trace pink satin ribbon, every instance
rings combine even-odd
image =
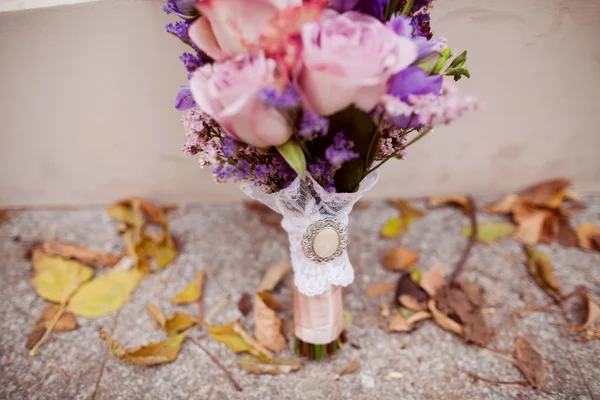
[[[337,339],[343,329],[343,315],[342,292],[341,287],[337,286],[333,286],[326,292],[317,296],[307,296],[299,292],[295,285],[293,285],[293,310],[295,331],[295,335],[303,341],[308,343],[317,344],[327,344]]]

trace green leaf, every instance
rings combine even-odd
[[[449,69],[452,68],[462,66],[465,64],[467,57],[467,51],[465,50],[454,59],[450,65]]]
[[[369,114],[353,106],[351,106],[331,116],[329,116],[330,124],[328,136],[332,138],[339,132],[343,131],[347,139],[353,143],[352,151],[359,153],[358,157],[344,164],[335,174],[334,181],[337,193],[351,193],[357,190],[367,168],[372,164],[377,152],[378,147],[376,141],[377,128],[373,120]]]
[[[478,236],[477,238],[480,242],[488,244],[493,242],[501,238],[511,235],[515,229],[513,225],[509,223],[504,222],[502,223],[486,223],[478,224],[477,228],[478,232]],[[462,235],[466,237],[470,237],[472,233],[471,226],[466,226],[462,231]]]
[[[398,217],[389,219],[384,225],[380,233],[382,237],[388,239],[392,239],[398,236],[406,231],[412,222],[412,217],[406,218]]]
[[[306,159],[300,144],[294,141],[290,140],[282,145],[277,146],[277,149],[282,156],[286,161],[294,170],[301,178],[304,178],[306,171]]]
[[[470,78],[470,75],[468,70],[466,66],[457,66],[459,67],[455,67],[447,69],[443,74],[444,75],[449,76],[453,76],[455,81],[457,81],[463,76],[467,76],[465,77]]]

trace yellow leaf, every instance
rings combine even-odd
[[[164,328],[167,334],[171,336],[194,326],[199,323],[198,319],[188,314],[178,311],[165,322]]]
[[[297,360],[273,358],[271,361],[266,361],[249,354],[243,354],[237,362],[240,367],[249,373],[256,374],[269,374],[274,375],[287,374],[299,370],[302,366]]]
[[[234,327],[238,321],[233,321],[224,325],[214,325],[206,326],[205,328],[211,335],[215,341],[226,344],[233,352],[237,353],[244,352],[248,352],[256,356],[263,358],[258,350],[242,338],[239,334],[234,331]]]
[[[532,248],[525,247],[525,249],[527,260],[528,271],[540,288],[541,288],[549,295],[556,300],[560,300],[562,297],[562,292],[559,284],[554,275],[552,264],[545,254]]]
[[[412,221],[412,217],[404,218],[399,217],[397,218],[392,218],[387,221],[382,228],[380,233],[383,238],[392,239],[403,233],[407,230],[410,225]]]
[[[146,303],[146,308],[151,315],[152,315],[154,319],[161,327],[165,327],[166,321],[167,320],[161,308],[150,303]]]
[[[105,331],[100,331],[100,338],[108,343],[111,353],[116,357],[128,364],[140,366],[147,366],[168,363],[174,361],[178,355],[184,340],[188,333],[187,331],[177,335],[168,338],[159,342],[155,342],[132,349],[127,349],[120,343],[111,338]]]
[[[272,291],[277,285],[287,274],[291,269],[291,265],[287,263],[282,263],[271,266],[263,278],[257,290],[258,292],[267,291]]]
[[[483,223],[477,225],[477,229],[478,233],[477,237],[480,242],[488,244],[494,241],[507,236],[511,235],[515,229],[513,225],[509,223]],[[466,237],[470,237],[472,233],[471,226],[466,226],[462,231],[462,235]]]
[[[32,262],[34,275],[42,271],[50,266],[57,264],[62,264],[71,266],[73,268],[78,268],[83,264],[79,262],[72,260],[68,260],[58,256],[52,256],[47,254],[41,250],[42,249],[38,247],[33,250],[32,255]]]
[[[135,225],[137,221],[135,216],[133,212],[130,207],[120,204],[115,204],[108,208],[107,212],[109,216],[118,221],[124,222],[129,225]]]
[[[83,283],[90,279],[95,274],[93,270],[80,263],[66,260],[57,257],[53,262],[34,276],[31,281],[37,293],[42,297],[50,301],[58,303],[65,303],[70,297],[80,286]]]
[[[119,309],[128,302],[132,293],[137,287],[145,275],[134,268],[130,270],[111,272],[103,275],[91,281],[82,287],[73,297],[69,303],[68,309],[74,313],[83,317],[94,318],[108,314]]]
[[[200,270],[197,275],[194,281],[190,282],[185,288],[174,297],[169,300],[173,304],[184,304],[191,303],[199,301],[202,295],[202,291],[205,277],[205,272],[202,270]]]
[[[155,260],[159,268],[164,268],[169,264],[176,258],[177,254],[177,248],[175,243],[168,231],[165,224],[165,238],[158,246],[156,255]]]
[[[254,316],[255,329],[254,333],[257,341],[266,348],[274,352],[279,352],[283,350],[287,347],[286,341],[281,331],[282,324],[280,319],[270,305],[276,305],[276,301],[266,292],[260,292],[255,295],[255,304],[253,318]]]

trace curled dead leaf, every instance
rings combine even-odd
[[[579,246],[584,250],[591,251],[595,250],[600,252],[600,231],[597,226],[593,223],[584,223],[576,228],[576,234],[578,238]]]
[[[542,389],[546,373],[544,362],[540,354],[527,342],[525,338],[518,336],[515,340],[515,365],[522,373],[532,386],[538,389]]]
[[[413,281],[409,273],[403,273],[399,278],[396,288],[395,294],[395,298],[399,305],[401,305],[413,311],[420,311],[426,309],[429,296],[426,291]]]
[[[580,295],[584,305],[584,312],[585,318],[582,324],[572,328],[572,333],[578,333],[584,330],[600,321],[600,305],[591,297],[587,291]]]
[[[249,314],[252,309],[252,300],[250,294],[246,292],[244,292],[240,298],[239,302],[238,303],[238,308],[241,313],[245,316]]]
[[[458,323],[440,311],[435,304],[435,300],[431,299],[428,304],[428,307],[435,323],[442,328],[451,332],[461,335],[463,334],[463,327]]]
[[[517,195],[511,194],[504,197],[500,202],[496,203],[490,204],[484,207],[484,212],[489,213],[506,214],[510,214],[513,210],[514,206],[516,205],[519,200]]]
[[[148,311],[153,317],[156,322],[159,326],[164,328],[166,323],[167,319],[161,308],[150,303],[146,303],[146,308]]]
[[[393,291],[395,289],[396,285],[392,283],[378,282],[371,284],[367,289],[366,293],[368,297],[378,297],[386,294]]]
[[[540,288],[541,288],[549,295],[556,300],[560,301],[562,297],[562,291],[560,286],[554,275],[553,266],[546,254],[529,247],[524,247],[527,259],[527,263],[528,271]]]
[[[567,179],[558,178],[541,182],[525,189],[518,195],[520,200],[526,203],[538,206],[556,209],[560,207],[567,193],[566,188],[572,184],[572,181]]]
[[[537,244],[541,239],[544,229],[544,225],[552,223],[549,210],[537,210],[536,212],[521,220],[515,232],[515,236],[518,237],[523,244],[531,246]]]
[[[275,358],[269,361],[266,361],[249,354],[243,354],[237,362],[238,365],[248,373],[257,374],[266,374],[275,375],[288,374],[302,368],[301,364],[296,360]]]
[[[357,360],[352,360],[338,373],[334,376],[334,380],[338,380],[341,376],[353,373],[357,371],[359,367],[359,361]]]
[[[443,285],[445,276],[444,275],[444,269],[443,265],[439,264],[426,271],[422,271],[419,281],[419,285],[431,296],[434,297],[437,292]]]
[[[42,337],[59,310],[60,306],[53,304],[48,304],[41,312],[36,323],[30,332],[27,340],[26,347],[28,349],[32,349],[35,345]],[[52,329],[53,332],[63,332],[77,329],[78,323],[75,315],[69,312],[63,312],[60,316]]]
[[[427,309],[427,303],[417,301],[415,298],[409,295],[405,294],[398,296],[398,302],[407,309],[411,311],[417,312],[418,311],[423,311]]]
[[[446,205],[452,205],[460,207],[463,211],[465,215],[470,215],[472,212],[472,206],[467,197],[468,196],[458,196],[454,196],[436,197],[430,197],[429,200],[428,205],[430,208],[434,208]]]
[[[426,216],[426,213],[418,209],[413,206],[405,199],[393,199],[389,201],[393,206],[397,208],[404,219],[417,219]]]
[[[259,292],[268,291],[272,291],[284,277],[288,274],[291,269],[291,265],[287,263],[282,263],[271,266],[268,270],[262,280],[257,290]]]
[[[119,261],[119,257],[117,255],[104,253],[96,251],[74,243],[62,242],[55,240],[47,240],[39,243],[39,248],[46,254],[50,256],[58,256],[67,259],[74,259],[79,261],[84,264],[90,265],[96,267],[100,267],[107,266],[112,267]]]
[[[575,247],[579,245],[579,240],[576,231],[572,227],[568,219],[566,218],[558,218],[558,232],[556,238],[559,244],[569,247]]]
[[[210,325],[205,327],[215,341],[226,344],[233,352],[237,353],[244,352],[248,352],[263,359],[273,359],[272,354],[270,352],[262,350],[261,346],[256,346],[257,344],[241,327],[237,321],[233,321],[224,325]]]
[[[286,341],[281,331],[282,324],[281,321],[271,306],[275,306],[274,301],[268,293],[264,292],[260,292],[255,295],[254,302],[254,317],[255,329],[254,333],[257,341],[268,349],[274,352],[279,352],[283,350],[287,347]]]
[[[407,332],[411,331],[416,328],[416,324],[421,321],[431,318],[431,314],[425,311],[421,311],[413,314],[406,318],[401,314],[397,314],[390,322],[388,328],[388,332]]]
[[[173,304],[179,304],[177,305],[192,303],[199,301],[201,298],[204,284],[205,276],[205,270],[199,270],[197,274],[195,279],[191,282],[184,288],[174,297],[169,300]]]
[[[112,354],[127,364],[141,366],[147,366],[168,363],[174,361],[178,355],[184,340],[188,333],[187,331],[168,338],[159,342],[155,342],[135,348],[131,349],[126,348],[102,330],[99,335],[102,340],[106,341]]]
[[[402,246],[398,246],[391,249],[385,254],[382,260],[382,265],[385,269],[393,271],[403,271],[410,270],[415,264],[418,260],[418,255],[411,250],[407,248]]]
[[[169,336],[173,336],[194,326],[200,323],[198,319],[190,315],[183,312],[178,311],[166,320],[164,327],[165,331]]]

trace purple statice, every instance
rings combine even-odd
[[[233,165],[232,174],[233,176],[235,181],[238,181],[250,178],[251,174],[250,166],[248,162],[244,160],[239,162],[234,166]]]
[[[413,16],[411,21],[411,25],[415,36],[420,36],[426,38],[427,40],[431,40],[433,36],[430,23],[431,19],[429,13],[420,13]]]
[[[195,102],[192,95],[190,88],[187,86],[181,86],[175,97],[174,102],[174,106],[177,110],[182,111],[189,110],[195,106]]]
[[[305,111],[302,116],[298,133],[302,138],[308,141],[315,139],[317,137],[323,136],[327,134],[329,127],[329,120],[326,118],[314,113],[307,111]]]
[[[192,54],[185,51],[179,58],[188,72],[188,79],[190,79],[193,72],[198,68],[204,64],[202,59],[202,55],[197,53],[197,55]]]
[[[219,165],[213,169],[212,174],[215,181],[221,183],[225,182],[231,177],[233,173],[233,169],[231,166],[225,165]]]
[[[196,0],[167,0],[167,4],[162,6],[163,11],[168,14],[174,14],[182,18],[187,19],[199,17],[199,13],[195,6]]]
[[[418,11],[422,9],[430,6],[433,1],[434,0],[415,0],[413,4],[412,11],[412,13],[416,13]]]
[[[307,169],[312,177],[320,185],[328,192],[335,192],[334,179],[334,172],[330,164],[325,160],[321,158],[317,158],[307,164]]]
[[[176,21],[178,22],[166,24],[165,28],[166,32],[174,35],[180,39],[183,42],[191,45],[191,40],[188,34],[188,29],[189,25],[188,25],[187,21]]]
[[[233,139],[230,137],[226,136],[221,139],[222,143],[222,152],[225,157],[230,158],[236,153],[237,147],[237,142]]]
[[[389,0],[331,0],[330,7],[341,13],[348,11],[357,11],[374,17],[382,21],[384,18],[384,11],[386,6],[389,2]]]
[[[327,161],[331,166],[334,171],[339,169],[345,163],[355,158],[360,157],[358,153],[352,151],[353,146],[352,142],[347,140],[343,132],[338,132],[334,138],[333,144],[328,147],[325,152],[325,157]]]
[[[259,91],[257,95],[257,99],[270,108],[274,108],[280,111],[282,111],[295,108],[299,106],[301,100],[300,96],[295,87],[291,84],[287,84],[282,90],[274,86],[268,86]]]
[[[258,182],[264,180],[267,176],[268,175],[273,173],[272,169],[269,165],[265,164],[259,164],[255,166],[254,176],[255,174],[256,182]]]
[[[294,180],[297,176],[297,174],[290,166],[287,162],[280,154],[272,155],[271,161],[272,169],[276,174],[276,180],[277,178],[279,188],[282,189],[288,187]]]

